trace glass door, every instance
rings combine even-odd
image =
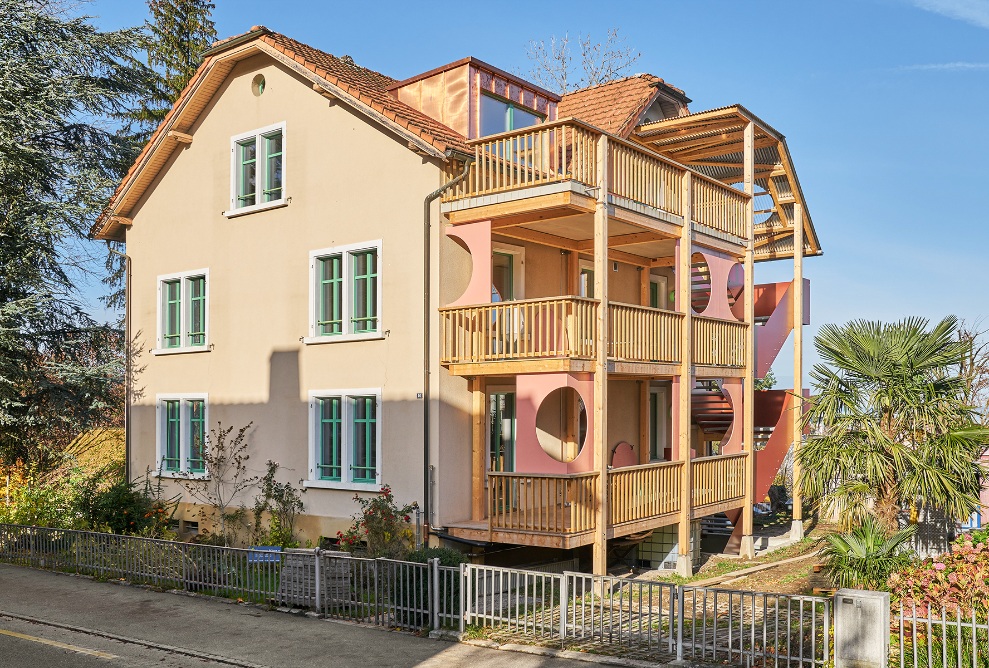
[[[488,468],[490,472],[513,472],[515,467],[515,437],[516,431],[515,392],[492,392],[489,396],[489,427]],[[493,485],[489,483],[489,493],[494,495],[492,507],[497,514],[512,508],[517,496],[517,491],[513,485]]]

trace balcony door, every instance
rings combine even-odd
[[[669,446],[669,413],[670,409],[669,392],[666,387],[653,387],[649,390],[648,413],[649,435],[649,458],[651,462],[662,461],[666,460],[666,451]]]
[[[515,391],[494,391],[489,394],[489,414],[488,467],[490,471],[501,472],[513,472],[515,468],[515,440],[516,430]]]

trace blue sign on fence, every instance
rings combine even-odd
[[[278,546],[251,546],[247,559],[248,563],[263,563],[280,562],[282,548]]]

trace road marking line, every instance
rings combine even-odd
[[[0,634],[10,636],[16,638],[44,644],[78,653],[105,659],[112,659],[119,658],[118,656],[110,653],[85,648],[73,645],[20,633],[3,629],[0,629]]]

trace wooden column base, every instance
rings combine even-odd
[[[789,538],[794,541],[801,540],[805,537],[803,523],[803,521],[798,519],[794,519],[791,524],[791,530],[790,528]]]
[[[739,551],[739,556],[744,559],[753,559],[755,556],[754,540],[752,535],[742,535]]]
[[[689,578],[693,576],[693,571],[692,558],[691,554],[679,554],[677,559],[676,574],[685,578]]]

